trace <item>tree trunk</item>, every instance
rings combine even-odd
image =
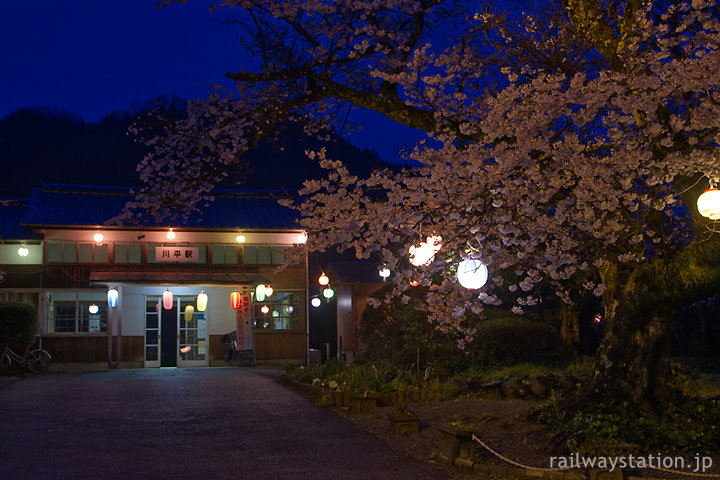
[[[563,353],[570,353],[575,351],[580,341],[578,322],[578,316],[577,309],[570,305],[562,303],[559,310],[560,316],[560,328],[561,348]]]
[[[618,403],[627,402],[630,406],[657,411],[673,398],[669,380],[670,322],[675,311],[664,295],[667,291],[662,278],[655,277],[653,269],[646,264],[620,265],[607,262],[601,273],[602,279],[606,287],[603,297],[606,331],[596,354],[593,375],[576,398],[571,399],[568,406],[579,408],[589,402],[613,400]]]

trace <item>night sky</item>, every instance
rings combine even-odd
[[[154,0],[69,0],[65,2],[54,0],[35,0],[30,2],[16,1],[0,2],[0,55],[3,73],[0,77],[0,118],[23,106],[45,106],[77,112],[85,121],[95,121],[115,110],[131,110],[134,105],[161,94],[190,98],[207,96],[207,85],[224,82],[224,72],[238,70],[238,66],[248,62],[236,37],[237,27],[221,23],[227,16],[227,10],[217,13],[210,13],[207,1],[191,1],[187,4],[156,8]],[[400,130],[377,114],[368,120],[363,116],[357,120],[369,125],[363,132],[353,135],[349,140],[361,147],[375,148],[385,160],[397,161],[397,149],[420,137],[419,133]]]

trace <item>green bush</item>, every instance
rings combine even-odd
[[[36,311],[33,306],[25,304],[8,303],[0,304],[0,348],[9,345],[11,348],[24,350],[25,347],[35,343],[35,335],[37,331],[37,322]]]
[[[470,347],[483,363],[498,363],[510,365],[533,359],[540,354],[546,354],[554,350],[557,340],[557,332],[552,326],[530,319],[525,316],[520,317],[511,313],[495,313],[488,319],[477,322],[475,337]]]
[[[636,443],[644,450],[665,450],[691,454],[716,451],[720,443],[720,429],[716,427],[720,421],[720,407],[698,400],[688,399],[680,405],[665,409],[661,415],[656,416],[639,414],[631,411],[626,406],[609,403],[594,405],[577,414],[566,423],[565,429],[568,433],[567,445],[570,450],[585,455],[610,455],[623,453],[620,444],[626,442]]]
[[[399,301],[384,303],[378,308],[368,306],[363,312],[360,323],[360,337],[363,345],[358,361],[387,365],[393,368],[402,369],[418,368],[418,358],[421,367],[446,363],[454,358],[464,357],[464,353],[457,348],[457,341],[450,335],[441,333],[428,319],[428,314],[423,309],[426,292],[419,288],[412,290],[410,301],[404,305]],[[383,299],[388,286],[376,293],[375,298]]]

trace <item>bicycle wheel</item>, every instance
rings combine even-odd
[[[47,371],[50,367],[51,359],[49,353],[43,350],[34,350],[29,353],[27,361],[28,368],[34,373],[43,373]]]
[[[12,364],[11,360],[7,353],[3,353],[1,357],[0,358],[0,373],[5,374],[9,373],[11,368],[11,364]]]

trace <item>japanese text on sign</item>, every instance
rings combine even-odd
[[[155,260],[159,262],[199,262],[199,247],[168,246],[155,246]]]

